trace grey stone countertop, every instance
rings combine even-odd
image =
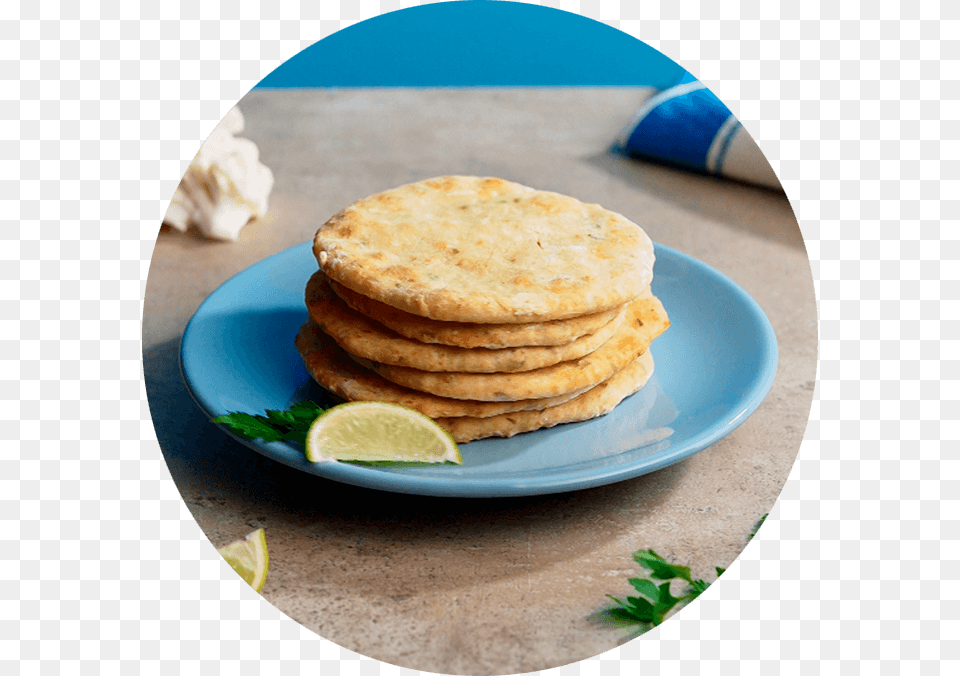
[[[256,142],[277,179],[267,216],[246,226],[237,243],[218,243],[162,227],[151,264],[144,302],[144,372],[152,417],[169,469],[189,509],[213,544],[219,547],[259,527],[266,528],[272,567],[262,596],[297,622],[343,647],[386,662],[423,671],[459,674],[501,674],[542,670],[598,655],[632,638],[634,630],[602,621],[609,594],[622,597],[632,592],[626,579],[639,573],[631,552],[651,548],[709,581],[740,554],[756,521],[773,507],[796,457],[812,403],[817,355],[816,307],[809,260],[790,204],[782,193],[624,158],[607,149],[649,91],[629,88],[569,89],[254,90],[238,103],[247,120],[243,136]],[[446,499],[387,493],[338,484],[282,466],[238,444],[209,422],[187,394],[178,369],[178,340],[195,309],[220,283],[259,260],[309,239],[326,219],[358,198],[405,183],[443,174],[492,175],[597,203],[642,224],[652,239],[704,261],[737,281],[766,311],[779,341],[779,370],[770,394],[753,416],[726,438],[683,462],[636,479],[568,494],[500,499]]]

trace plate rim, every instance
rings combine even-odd
[[[528,478],[473,478],[459,476],[453,479],[438,476],[406,475],[393,471],[341,463],[310,464],[296,447],[286,442],[259,442],[241,438],[222,425],[216,425],[230,437],[259,454],[298,470],[323,478],[361,487],[392,492],[440,497],[487,498],[552,494],[592,488],[638,477],[680,462],[718,442],[743,424],[761,405],[772,387],[779,368],[779,348],[775,332],[766,314],[754,298],[726,274],[691,256],[666,245],[654,243],[657,257],[663,253],[714,277],[728,289],[758,322],[760,345],[756,375],[749,388],[735,402],[736,415],[725,415],[685,442],[659,455],[609,467],[555,473],[534,482]],[[180,374],[189,395],[210,420],[222,414],[209,404],[192,379],[185,364],[189,359],[187,352],[196,323],[224,290],[259,267],[286,256],[295,256],[312,244],[308,240],[273,254],[236,273],[216,287],[201,303],[188,322],[181,336],[178,351],[178,363]]]

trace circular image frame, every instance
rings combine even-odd
[[[549,668],[599,654],[635,633],[632,628],[605,622],[611,605],[588,579],[601,569],[629,574],[631,549],[649,547],[707,578],[712,564],[729,564],[747,542],[726,531],[707,551],[716,554],[709,564],[677,544],[662,528],[641,528],[660,507],[662,516],[678,516],[677,504],[665,508],[652,494],[676,500],[692,481],[689,468],[568,496],[512,499],[484,506],[455,504],[454,515],[436,517],[434,505],[408,497],[387,516],[370,506],[349,511],[336,502],[385,499],[380,493],[333,486],[319,508],[309,502],[315,488],[259,457],[239,454],[240,447],[213,426],[174,433],[177,423],[196,423],[201,416],[169,401],[183,394],[182,385],[157,382],[170,375],[171,345],[145,339],[145,373],[158,437],[177,485],[207,536],[217,545],[237,538],[236,526],[263,505],[273,568],[263,595],[289,616],[324,637],[371,657],[410,668],[447,673],[469,673],[477,669],[503,673]],[[548,7],[502,3],[442,3],[404,10],[356,24],[312,46],[267,76],[240,104],[247,114],[250,133],[266,151],[264,115],[256,110],[274,92],[309,97],[312,93],[349,112],[372,89],[389,94],[499,90],[521,98],[526,92],[639,87],[663,90],[683,80],[684,70],[644,44],[606,25]],[[674,217],[695,215],[712,226],[723,221],[717,204],[696,204],[697,200],[733,192],[731,202],[787,220],[782,200],[758,189],[702,175],[688,175],[657,163],[642,164],[598,147],[598,155],[585,163],[602,196],[625,200],[616,181],[637,181],[651,205]],[[789,453],[757,458],[760,467],[776,469],[741,513],[723,512],[744,527],[769,511],[791,467],[809,410],[815,366],[815,309],[812,352],[808,325],[801,339],[789,340],[789,373],[780,372],[772,394],[807,400],[791,403],[784,422],[797,446]],[[310,560],[302,552],[328,553],[348,543],[372,543],[387,554],[343,558],[333,567],[354,565],[359,582],[339,600],[333,585],[312,590],[322,598],[327,615],[321,620],[295,583],[302,576],[285,563]],[[557,607],[561,620],[550,623],[550,630],[569,637],[561,647],[522,631],[545,606],[518,611],[505,591],[524,583],[547,592],[552,566],[569,575],[578,555],[603,562],[579,567],[581,588]],[[246,248],[238,263],[249,264],[304,238],[303,225],[272,239],[268,228],[295,222],[303,204],[282,190],[267,217],[249,225],[237,246]],[[427,606],[456,609],[456,599],[463,605],[455,615],[487,614],[468,626],[478,643],[450,657],[457,638],[447,633],[427,641],[424,653],[411,657],[402,640],[430,627]],[[427,592],[430,567],[465,559],[477,547],[500,547],[500,558],[483,556],[476,582],[482,593],[457,593],[465,582],[447,574]],[[393,598],[373,582],[377,574],[413,551],[405,540],[421,526],[421,550],[430,556],[416,569],[403,569],[415,581]],[[789,271],[803,271],[796,254],[799,235],[756,223],[717,246],[725,253],[745,241],[791,249]],[[224,246],[201,247],[197,240],[166,231],[154,264],[185,252],[192,264],[206,257],[218,259],[213,278],[237,271],[207,250]],[[387,640],[365,631],[389,616],[416,620],[410,636]],[[710,449],[739,463],[748,463],[755,438],[742,435]],[[173,285],[161,275],[162,265],[151,271],[144,311],[158,319],[159,296]],[[262,157],[283,177],[294,140],[284,139]],[[305,530],[296,520],[332,516],[333,525],[320,528],[320,542],[303,547]],[[334,624],[349,616],[349,602],[360,600],[368,618],[356,634]],[[727,263],[725,270],[767,306],[751,275]],[[700,254],[693,229],[687,223],[671,246]],[[638,517],[613,519],[621,531],[588,532],[590,523],[625,512]],[[365,195],[377,188],[354,177],[345,194]],[[461,535],[461,552],[439,552],[438,544]],[[211,292],[212,279],[201,279],[190,297]],[[524,542],[539,549],[524,563],[517,546]],[[807,285],[806,321],[811,321],[812,280],[798,279]],[[570,550],[557,567],[547,560],[558,548]],[[624,598],[632,590],[619,583],[605,593]],[[418,52],[406,49],[423,35],[434,37]],[[734,260],[747,261],[771,247],[759,246]],[[305,211],[312,217],[334,205],[328,200]],[[775,330],[783,331],[782,312],[769,312]],[[221,513],[196,497],[216,495]],[[389,613],[379,615],[374,602],[388,599]],[[557,101],[531,96],[534,109]],[[557,536],[557,529],[569,518],[570,534]],[[404,172],[388,171],[381,181],[393,180]],[[605,50],[577,49],[601,41]],[[457,68],[457,53],[473,66]],[[539,532],[518,525],[524,522],[540,524]],[[625,556],[613,563],[611,552],[619,548]],[[516,177],[534,168],[515,165]],[[741,475],[724,467],[725,479]],[[174,314],[185,322],[182,306]],[[610,176],[630,166],[625,176]],[[510,526],[493,524],[504,517]]]

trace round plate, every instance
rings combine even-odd
[[[623,401],[612,413],[590,421],[566,424],[505,439],[487,439],[461,445],[464,465],[393,468],[336,463],[309,464],[298,444],[237,440],[271,459],[330,480],[388,491],[436,496],[493,497],[555,493],[594,487],[640,476],[683,460],[731,433],[757,408],[772,386],[778,363],[777,341],[770,323],[756,302],[732,280],[701,262],[658,244],[652,289],[667,310],[672,325],[651,347],[656,373],[642,390]],[[181,368],[187,387],[198,404],[211,418],[231,412],[263,413],[266,409],[284,409],[299,400],[323,398],[323,390],[311,380],[294,345],[294,338],[308,314],[303,301],[305,283],[318,267],[308,242],[263,260],[227,281],[205,300],[186,327],[181,345]]]

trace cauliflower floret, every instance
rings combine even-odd
[[[184,232],[192,223],[205,237],[236,241],[240,231],[250,219],[261,216],[267,212],[269,195],[274,183],[272,171],[259,161],[258,147],[248,139],[234,137],[244,128],[244,119],[238,108],[234,107],[227,114],[204,143],[191,163],[179,185],[162,221]]]

